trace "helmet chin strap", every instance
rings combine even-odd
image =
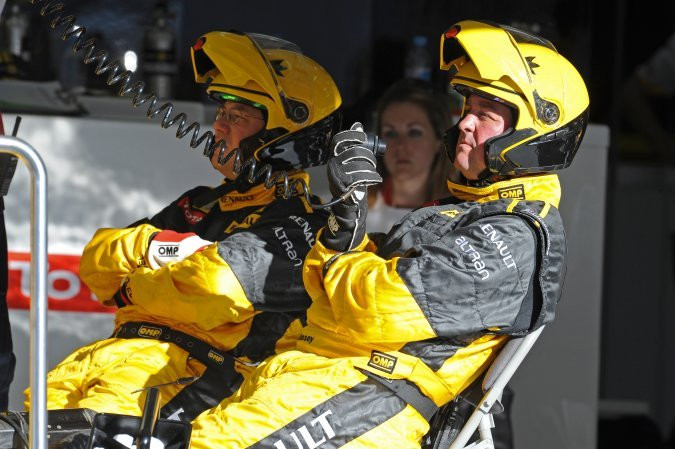
[[[462,177],[464,184],[470,187],[486,187],[494,183],[505,179],[507,178],[494,171],[490,168],[489,153],[492,146],[496,141],[510,134],[512,130],[510,126],[504,133],[486,140],[484,146],[484,160],[486,168],[480,172],[475,180],[470,180],[462,175]],[[453,157],[455,152],[453,149]],[[457,139],[459,134],[457,132]],[[457,140],[455,138],[455,145]]]
[[[479,188],[487,187],[493,184],[510,178],[510,177],[491,172],[489,168],[487,168],[478,175],[478,179],[474,180],[470,180],[462,176],[465,186]]]
[[[239,147],[242,151],[242,155],[246,159],[253,156],[256,150],[269,138],[267,129],[264,128],[252,135],[243,139],[239,143]]]
[[[474,180],[470,180],[462,176],[463,181],[464,179],[464,184],[470,187],[475,187],[479,188],[482,187],[486,187],[500,180],[501,180],[499,176],[493,173],[487,167],[478,175],[478,179]]]

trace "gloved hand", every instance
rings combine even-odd
[[[342,252],[351,250],[363,241],[365,234],[365,222],[368,206],[367,202],[366,187],[382,182],[382,177],[376,172],[376,159],[374,153],[362,145],[366,142],[367,137],[361,124],[357,122],[349,130],[336,133],[331,143],[333,157],[328,161],[327,172],[330,191],[334,197],[341,197],[355,187],[357,188],[343,201],[332,206],[328,224],[321,237],[323,245],[331,249]]]
[[[194,233],[180,233],[170,230],[164,230],[154,235],[148,247],[146,259],[150,268],[157,269],[164,266],[169,262],[175,262],[180,261],[192,254],[203,249],[213,242],[202,239]]]

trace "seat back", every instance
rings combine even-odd
[[[423,446],[435,449],[495,449],[490,429],[494,427],[493,414],[500,413],[503,409],[500,402],[504,389],[523,360],[543,331],[543,326],[524,337],[513,337],[506,343],[488,369],[485,374],[481,385],[482,395],[478,392],[477,400],[468,398],[465,393],[450,403],[442,407],[432,421],[430,433]],[[471,403],[472,412],[468,419],[462,414],[461,410],[467,403]],[[467,446],[468,442],[478,429],[479,436],[478,440]]]

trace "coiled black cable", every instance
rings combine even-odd
[[[296,191],[301,192],[310,206],[315,209],[327,208],[349,197],[355,188],[327,203],[314,203],[311,198],[309,188],[303,179],[298,178],[291,180],[285,171],[274,172],[270,164],[262,164],[253,157],[245,159],[241,150],[236,148],[228,152],[224,140],[215,141],[214,133],[209,130],[200,135],[200,123],[193,122],[186,126],[188,119],[186,114],[181,112],[172,117],[174,105],[168,101],[160,103],[154,91],[144,95],[145,83],[142,81],[132,81],[132,71],[124,69],[118,60],[108,61],[108,51],[97,49],[94,37],[86,38],[86,27],[75,24],[76,16],[65,13],[65,6],[61,1],[43,0],[28,0],[32,5],[41,6],[40,15],[44,17],[52,16],[49,25],[52,29],[63,28],[61,40],[75,39],[71,48],[76,53],[83,51],[83,62],[87,64],[96,63],[95,75],[102,76],[108,73],[107,86],[120,85],[118,92],[119,97],[131,95],[133,108],[149,102],[146,114],[149,119],[163,114],[161,125],[165,130],[177,123],[176,137],[180,139],[191,133],[190,148],[196,148],[203,143],[204,147],[203,154],[210,159],[215,152],[219,150],[218,163],[222,165],[234,157],[234,171],[238,178],[243,176],[251,185],[261,181],[268,190],[283,182],[283,197],[287,199],[294,195]]]

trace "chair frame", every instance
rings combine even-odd
[[[523,337],[511,338],[502,349],[488,370],[482,384],[484,395],[459,433],[448,449],[494,449],[494,443],[491,430],[494,426],[492,407],[501,397],[504,389],[523,360],[539,337],[545,326],[538,329]],[[478,440],[467,446],[468,441],[472,436],[478,430],[479,436]]]

